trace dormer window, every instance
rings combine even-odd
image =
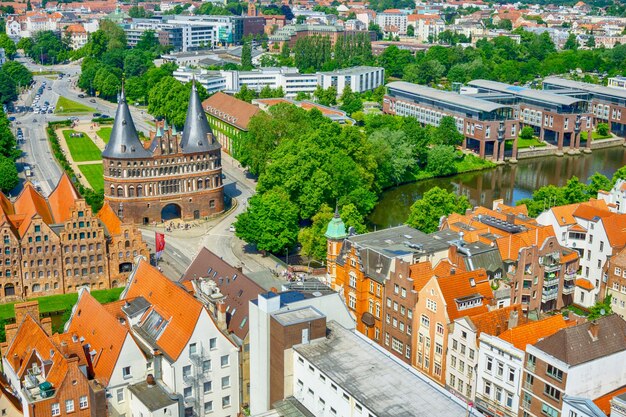
[[[126,152],[126,145],[121,145],[121,152]]]

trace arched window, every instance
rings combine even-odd
[[[197,182],[197,189],[201,189],[203,188],[203,184],[202,179],[198,179]]]
[[[134,197],[135,195],[135,191],[134,186],[130,186],[128,190],[128,196],[130,197]]]
[[[138,186],[137,189],[137,197],[142,197],[143,195],[143,188],[142,186]]]
[[[110,194],[111,196],[115,196],[115,186],[112,185],[110,188]]]
[[[120,197],[124,197],[124,191],[122,187],[120,185],[117,189],[117,196]]]
[[[37,292],[41,291],[41,287],[40,284],[33,284],[32,289],[33,292]]]

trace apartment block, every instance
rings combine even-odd
[[[391,114],[416,118],[421,124],[438,126],[442,117],[449,116],[455,119],[458,131],[464,136],[463,149],[470,149],[474,151],[481,157],[487,157],[497,161],[502,161],[506,156],[517,157],[517,138],[519,131],[517,116],[513,105],[501,104],[481,99],[401,81],[395,81],[387,85],[388,93],[383,100],[383,112]],[[506,140],[512,141],[512,153],[508,155],[505,149]]]
[[[626,249],[622,249],[621,251],[607,261],[605,266],[603,275],[607,278],[606,287],[606,295],[611,297],[611,307],[612,311],[624,319],[626,316]]]

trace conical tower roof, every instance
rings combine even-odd
[[[110,139],[102,154],[104,158],[126,159],[149,158],[153,155],[145,149],[138,136],[128,105],[126,101],[124,88],[122,85],[122,90],[120,96]]]
[[[220,148],[220,145],[212,136],[212,132],[207,120],[206,115],[202,107],[202,104],[196,88],[195,79],[192,82],[192,88],[183,132],[180,146],[184,154],[202,152]],[[210,140],[208,134],[211,134]]]

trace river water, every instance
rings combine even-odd
[[[400,186],[384,192],[378,204],[368,219],[372,227],[384,228],[404,223],[408,217],[410,206],[428,190],[435,186],[467,196],[473,206],[479,205],[490,207],[493,200],[502,199],[508,204],[513,204],[517,201],[531,196],[534,190],[549,184],[563,186],[572,175],[586,181],[593,173],[599,172],[610,178],[615,171],[626,164],[626,149],[622,146],[595,150],[590,154],[558,157],[554,156],[522,160],[515,164],[502,165],[492,169],[421,181]]]

